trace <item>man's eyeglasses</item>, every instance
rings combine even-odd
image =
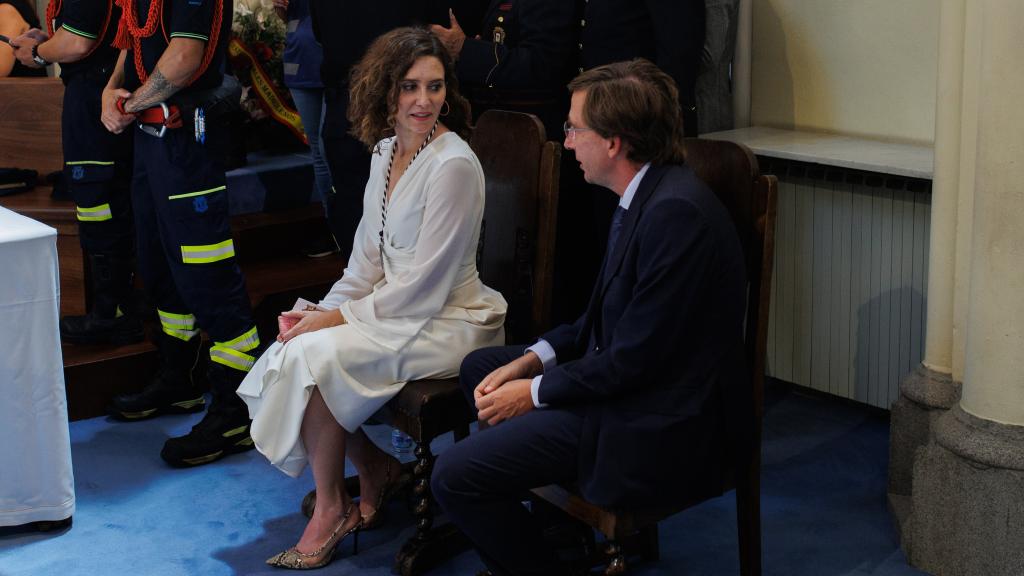
[[[577,132],[589,131],[593,130],[591,128],[587,128],[573,127],[567,121],[563,123],[563,131],[565,135],[566,139],[574,140]]]

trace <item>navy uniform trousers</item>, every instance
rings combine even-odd
[[[75,204],[81,245],[89,255],[104,254],[130,258],[132,251],[132,214],[130,194],[132,153],[131,131],[127,130],[120,135],[110,133],[100,122],[101,108],[101,94],[110,74],[110,68],[97,68],[78,71],[63,80],[65,84],[61,122],[65,181]]]
[[[570,483],[577,478],[577,450],[584,419],[583,407],[535,410],[473,434],[446,450],[436,462],[431,481],[432,493],[455,525],[472,540],[488,568],[496,575],[563,576],[552,549],[541,537],[542,527],[521,502],[529,488],[555,483]],[[490,372],[523,355],[525,345],[486,348],[475,351],[467,356],[460,371],[460,382],[472,407],[474,387]]]
[[[256,359],[250,354],[259,344],[243,276],[236,260],[231,236],[224,160],[228,134],[226,126],[208,122],[205,144],[196,142],[191,127],[191,111],[183,110],[185,127],[167,130],[162,139],[138,130],[135,136],[135,168],[133,180],[133,198],[136,220],[139,270],[147,290],[156,305],[164,334],[186,341],[197,334],[199,326],[205,329],[213,342],[210,352],[210,360],[241,372],[247,372]],[[219,382],[212,382],[215,402],[222,399],[233,405],[240,402],[232,390],[218,389]]]

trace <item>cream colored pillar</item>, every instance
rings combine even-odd
[[[927,443],[936,418],[956,404],[960,397],[959,383],[951,377],[954,345],[954,304],[956,288],[958,211],[961,183],[962,130],[962,99],[964,63],[965,0],[943,0],[941,5],[937,83],[937,100],[932,194],[925,352],[922,364],[901,382],[900,396],[891,408],[889,479],[888,491],[898,526],[902,527],[909,510],[914,458],[917,450]]]
[[[967,15],[966,58],[976,58],[977,74],[975,101],[965,113],[976,112],[977,127],[974,151],[961,144],[961,157],[972,153],[974,178],[970,214],[970,265],[957,268],[969,270],[969,290],[966,294],[963,396],[961,402],[934,420],[929,441],[915,456],[909,518],[902,530],[903,546],[912,564],[935,575],[961,575],[1024,574],[1024,404],[1024,140],[1019,136],[1024,128],[1024,71],[1018,56],[1024,52],[1024,4],[1018,0],[970,0]]]
[[[963,409],[974,416],[1006,424],[1024,425],[1024,136],[1024,66],[1020,63],[1024,49],[1024,3],[1017,0],[989,0],[989,8],[982,21],[981,91],[978,103],[979,123],[970,272],[971,280],[968,308]]]

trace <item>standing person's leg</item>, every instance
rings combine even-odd
[[[267,560],[272,565],[295,568],[303,567],[310,568],[324,565],[330,561],[339,542],[361,525],[362,520],[359,510],[345,491],[344,484],[346,445],[349,435],[333,417],[318,388],[314,388],[303,417],[300,433],[312,470],[318,498],[317,505],[297,545]]]
[[[351,251],[355,232],[362,215],[362,200],[369,173],[370,155],[363,145],[348,133],[351,124],[347,121],[348,86],[325,90],[325,105],[321,133],[321,141],[333,184],[333,191],[328,197],[328,219],[343,256],[347,257]]]
[[[88,259],[92,293],[90,310],[85,316],[68,316],[60,319],[61,336],[68,342],[85,344],[102,343],[120,344],[141,341],[143,337],[142,324],[129,305],[134,269],[134,250],[132,216],[130,197],[132,131],[116,135],[107,131],[99,121],[101,94],[105,80],[91,71],[82,71],[66,80],[62,113],[62,142],[65,162],[64,175],[70,193],[75,202],[81,245]]]
[[[320,137],[324,106],[323,88],[290,88],[292,97],[300,116],[309,146],[313,163],[314,185],[324,209],[325,220],[328,213],[328,200],[332,192],[332,184],[329,167],[324,156],[322,143]],[[324,256],[337,251],[337,244],[331,234],[329,238],[315,238],[304,250],[307,255],[313,257]]]
[[[169,439],[160,455],[170,464],[181,466],[208,463],[227,454],[252,449],[247,408],[234,391],[254,362],[260,343],[252,316],[244,280],[236,260],[230,229],[224,160],[227,127],[208,119],[205,143],[197,143],[188,129],[169,130],[162,139],[140,134],[137,139],[145,145],[137,147],[146,151],[154,209],[163,246],[164,258],[174,280],[173,285],[186,310],[176,311],[179,321],[189,323],[189,330],[205,329],[212,341],[208,377],[214,402],[207,415],[187,436]],[[167,321],[170,325],[176,317],[172,316]]]
[[[159,157],[152,154],[153,137],[140,133],[134,144],[134,161],[131,187],[138,269],[149,300],[156,306],[161,325],[161,331],[155,340],[160,352],[160,363],[156,372],[139,392],[117,395],[112,400],[108,410],[115,417],[126,420],[137,420],[168,413],[187,413],[201,411],[205,408],[205,399],[195,380],[203,343],[194,319],[181,299],[169,266],[164,241],[168,234],[164,229],[164,222],[157,214],[157,192],[151,183],[160,180],[160,175],[150,171],[159,171],[161,165],[149,159]]]
[[[302,122],[303,128],[307,138],[313,162],[314,185],[321,197],[321,201],[325,201],[330,191],[332,184],[329,168],[324,157],[320,136],[323,117],[324,102],[323,89],[313,88],[291,88],[290,91]]]

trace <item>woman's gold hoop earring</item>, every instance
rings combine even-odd
[[[444,117],[448,116],[451,110],[449,102],[445,100],[443,105],[442,112],[440,112],[440,116]]]

